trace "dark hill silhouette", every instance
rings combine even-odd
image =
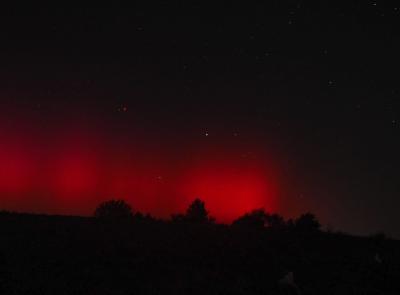
[[[194,222],[177,222],[163,221],[136,213],[118,222],[111,222],[107,219],[88,217],[33,215],[0,212],[0,294],[290,294],[295,291],[304,294],[398,294],[398,279],[400,275],[400,242],[381,235],[370,237],[357,237],[344,234],[323,232],[316,228],[316,217],[311,215],[291,221],[286,221],[280,216],[257,210],[239,218],[232,226],[209,222],[208,213]],[[204,203],[196,201],[196,208],[203,208],[195,212],[207,212]],[[186,221],[193,211],[188,210],[182,217]],[[299,220],[307,221],[300,227]],[[290,286],[292,282],[297,289]]]

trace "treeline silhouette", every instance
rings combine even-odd
[[[306,233],[317,233],[320,229],[321,225],[314,214],[310,213],[303,214],[295,220],[291,219],[286,221],[283,217],[275,213],[271,214],[266,212],[262,207],[261,209],[256,209],[241,216],[232,222],[232,227],[241,228],[268,229],[279,231],[291,230]],[[123,200],[110,200],[102,203],[97,207],[94,213],[95,217],[105,220],[113,221],[130,220],[139,220],[144,218],[143,214],[139,212],[134,212],[131,206]],[[206,207],[205,202],[197,198],[189,206],[184,214],[172,214],[171,221],[175,223],[184,223],[207,224],[215,223],[215,218],[211,217]],[[146,214],[146,219],[156,221],[156,219]]]
[[[400,243],[381,234],[368,237],[357,237],[341,233],[321,230],[321,226],[316,216],[308,212],[294,219],[285,220],[281,215],[257,209],[240,216],[229,225],[218,223],[209,213],[204,202],[196,198],[183,214],[173,214],[169,220],[162,220],[137,211],[123,200],[109,200],[98,205],[92,217],[36,215],[7,212],[0,212],[0,294],[399,294],[398,278],[400,278]]]

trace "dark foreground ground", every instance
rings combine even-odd
[[[251,229],[241,229],[217,225],[174,224],[161,222],[139,221],[124,223],[103,222],[89,218],[6,214],[0,214],[0,294],[174,294],[285,294],[279,289],[278,282],[289,270],[293,272],[295,282],[303,294],[400,294],[400,242],[377,238],[361,238],[344,235],[323,233],[310,234]]]

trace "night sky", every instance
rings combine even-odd
[[[400,181],[400,85],[399,81],[400,23],[400,3],[394,5],[387,1],[281,1],[206,6],[204,2],[150,2],[130,7],[115,6],[75,7],[58,5],[54,7],[2,7],[0,22],[0,209],[45,213],[90,215],[99,202],[112,198],[123,198],[138,210],[162,217],[181,211],[196,197],[203,199],[217,221],[227,222],[252,209],[262,207],[290,218],[308,211],[314,212],[325,226],[356,234],[368,234],[382,231],[400,238]]]

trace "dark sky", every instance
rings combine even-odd
[[[254,207],[265,207],[289,217],[308,211],[314,212],[324,224],[340,230],[361,234],[381,231],[400,237],[399,199],[400,95],[399,71],[400,33],[400,4],[394,5],[388,1],[286,1],[282,0],[240,5],[165,1],[126,7],[114,5],[83,7],[57,5],[53,7],[23,6],[1,8],[0,27],[1,44],[0,51],[0,158],[3,164],[0,171],[0,206],[13,210],[88,215],[98,202],[111,197],[127,198],[135,208],[162,216],[184,209],[190,200],[197,196],[206,200],[217,219],[228,220]]]

